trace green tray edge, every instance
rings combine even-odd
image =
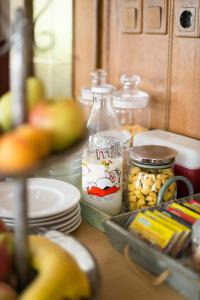
[[[103,232],[105,232],[104,223],[107,220],[111,218],[111,216],[101,211],[95,207],[88,203],[82,200],[80,201],[81,209],[81,214],[84,221],[85,221],[99,230]]]

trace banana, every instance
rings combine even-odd
[[[32,268],[39,272],[38,273],[33,281],[23,292],[20,296],[18,300],[54,300],[73,299],[88,298],[91,294],[89,281],[86,274],[81,270],[73,258],[62,248],[51,241],[43,237],[39,236],[29,236],[29,243],[31,262]]]

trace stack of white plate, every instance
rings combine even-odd
[[[65,233],[69,233],[75,230],[81,224],[81,214],[79,201],[80,199],[80,193],[77,188],[70,184],[59,180],[43,178],[31,178],[27,179],[28,185],[28,219],[29,229],[35,229],[40,228],[58,230]],[[15,186],[13,181],[8,181],[4,182],[0,182],[0,218],[4,220],[10,228],[15,227],[15,206],[18,205],[15,195]]]
[[[64,181],[72,184],[80,190],[81,188],[81,182],[82,162],[82,152],[80,151],[75,153],[69,157],[63,158],[62,161],[56,162],[52,164],[37,171],[37,177],[39,177],[50,178]]]

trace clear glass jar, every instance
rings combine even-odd
[[[127,191],[128,207],[130,211],[134,210],[153,206],[157,204],[157,200],[158,194],[160,190],[167,180],[174,176],[173,169],[173,164],[176,155],[176,151],[170,148],[162,146],[150,145],[146,145],[132,148],[129,154],[129,163],[127,183]],[[175,198],[176,194],[176,184],[174,181],[168,188],[165,193],[163,197],[163,201],[168,201]]]
[[[115,134],[116,132],[121,135],[119,123],[115,112],[112,106],[112,87],[95,87],[92,89],[94,96],[94,100],[93,105],[87,126],[90,134],[88,143],[84,148],[82,158],[82,194],[83,200],[91,204],[101,210],[111,215],[117,214],[121,211],[122,203],[123,165],[123,160],[120,142],[120,137]]]
[[[82,106],[84,113],[86,122],[87,122],[90,114],[93,102],[93,100],[92,87],[99,86],[111,87],[113,90],[114,91],[116,89],[115,86],[107,83],[107,73],[105,70],[101,69],[96,69],[90,73],[91,81],[91,87],[85,87],[81,88],[80,102]]]
[[[138,132],[143,131],[150,128],[151,122],[151,113],[149,101],[149,95],[143,91],[139,90],[140,78],[138,75],[132,75],[130,76],[125,74],[120,77],[120,81],[123,87],[119,90],[114,93],[113,100],[113,105],[117,113],[120,123],[123,127],[125,129],[129,130],[133,136]]]

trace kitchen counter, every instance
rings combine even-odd
[[[185,298],[179,294],[174,290],[165,284],[158,287],[154,287],[145,282],[134,273],[121,253],[117,252],[110,242],[106,235],[95,228],[84,222],[83,221],[81,225],[74,233],[73,231],[73,236],[77,238],[89,248],[96,258],[98,262],[100,269],[102,281],[101,296],[100,300],[129,300],[133,299],[146,300],[184,300]]]

